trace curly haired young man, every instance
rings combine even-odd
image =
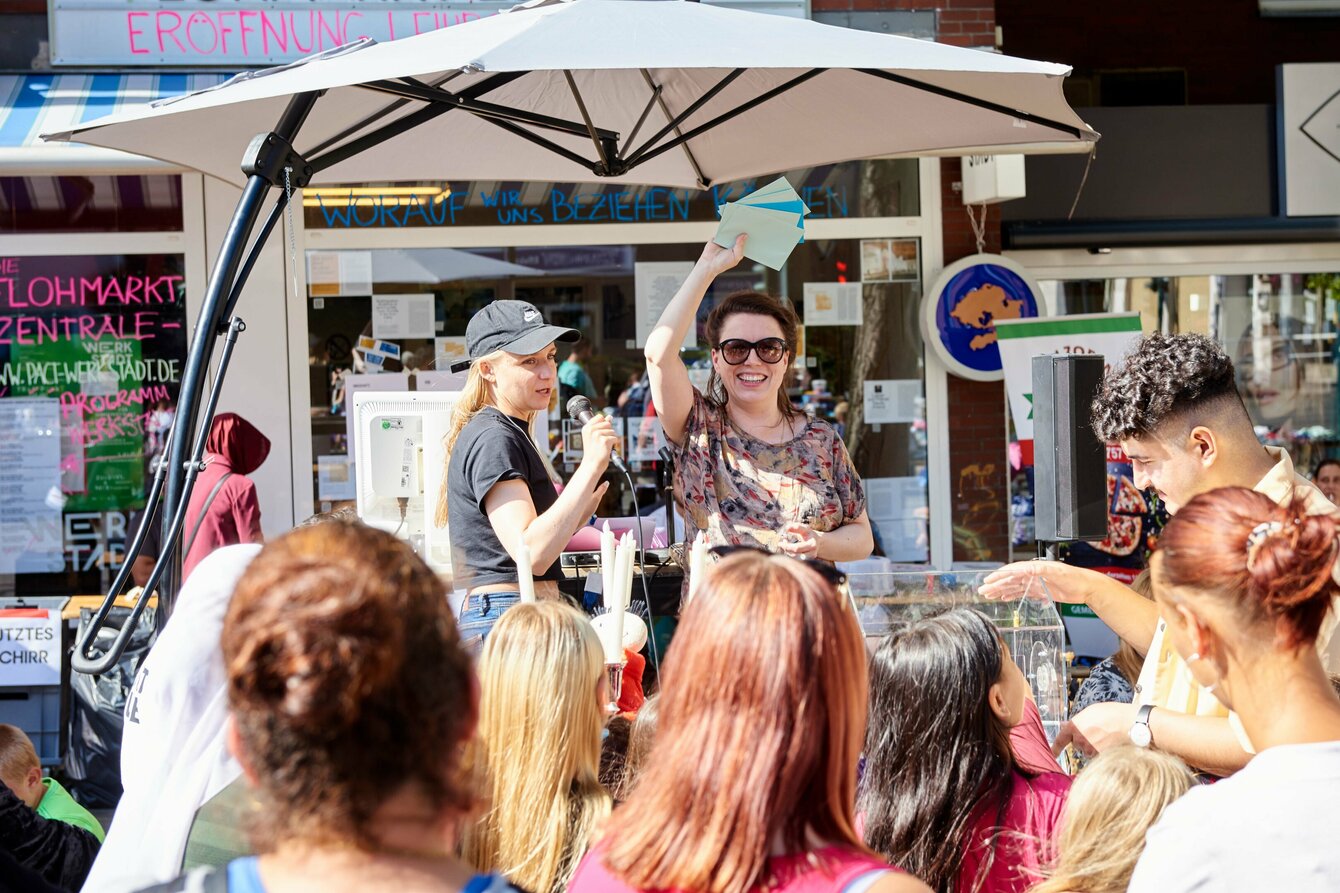
[[[1297,492],[1312,513],[1338,511],[1311,482],[1296,473],[1287,452],[1261,445],[1238,390],[1232,361],[1215,341],[1196,334],[1148,335],[1105,380],[1092,408],[1093,428],[1101,440],[1119,443],[1132,462],[1136,487],[1154,490],[1171,513],[1198,495],[1227,485],[1253,489],[1283,503]],[[1134,741],[1178,755],[1195,768],[1225,776],[1244,766],[1253,754],[1249,739],[1210,691],[1194,683],[1186,664],[1165,641],[1157,606],[1122,584],[1095,571],[1048,561],[1009,564],[988,577],[981,591],[990,598],[1018,598],[1034,579],[1043,579],[1055,600],[1087,605],[1124,640],[1146,656],[1133,704],[1105,703],[1093,705],[1076,714],[1053,743],[1057,751],[1071,742],[1087,753]],[[1336,619],[1333,607],[1318,642],[1324,656]]]

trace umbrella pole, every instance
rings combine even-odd
[[[172,440],[164,504],[175,513],[184,513],[189,494],[187,450],[192,444],[196,416],[204,389],[205,374],[215,339],[226,330],[226,312],[230,310],[242,285],[237,273],[244,262],[243,253],[270,189],[282,184],[284,166],[296,168],[294,179],[299,186],[306,184],[305,162],[292,151],[292,143],[320,94],[314,92],[294,95],[274,131],[254,138],[243,157],[242,168],[249,176],[222,243],[220,253],[208,285],[182,381],[175,416],[178,436]],[[180,584],[182,558],[174,544],[165,547],[158,564],[166,563],[157,616],[161,622],[170,616]],[[244,271],[249,272],[273,225],[262,231],[245,261]],[[212,411],[199,421],[206,431],[212,422]],[[191,466],[199,462],[199,457],[192,457]],[[165,528],[174,519],[164,518]]]
[[[193,485],[202,467],[204,447],[233,347],[245,324],[232,316],[244,284],[289,198],[282,192],[274,209],[248,247],[269,190],[283,184],[286,170],[293,186],[303,187],[311,177],[312,167],[292,149],[292,143],[321,93],[311,92],[292,96],[275,130],[253,138],[241,162],[247,180],[221,245],[195,328],[174,414],[173,428],[166,456],[160,516],[164,537],[145,595],[156,587],[160,597],[156,618],[159,629],[171,615],[180,586],[183,556],[178,548]],[[103,655],[96,657],[88,653],[129,576],[128,569],[138,556],[145,536],[137,535],[123,558],[123,564],[94,619],[77,645],[72,665],[76,671],[93,674],[105,673],[120,657],[147,602],[142,596],[129,620]],[[220,367],[197,430],[196,420],[205,390],[206,371],[217,337],[226,340]]]

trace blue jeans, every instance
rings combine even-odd
[[[485,640],[495,624],[505,611],[521,602],[519,592],[495,592],[468,596],[457,619],[463,646],[474,658],[479,656]]]

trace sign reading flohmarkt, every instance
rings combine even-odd
[[[253,67],[285,62],[367,38],[386,42],[487,17],[516,5],[516,0],[327,0],[310,0],[50,0],[49,22],[53,62],[58,65],[175,66]],[[806,5],[804,0],[716,0],[718,5],[803,17]]]

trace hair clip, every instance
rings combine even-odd
[[[1270,521],[1257,524],[1248,535],[1245,545],[1247,552],[1247,568],[1250,570],[1257,550],[1270,535],[1278,532],[1283,529],[1283,524],[1278,521]]]
[[[1252,549],[1258,546],[1271,534],[1279,531],[1283,529],[1282,523],[1278,521],[1271,521],[1257,524],[1248,535],[1246,542],[1246,548]]]

